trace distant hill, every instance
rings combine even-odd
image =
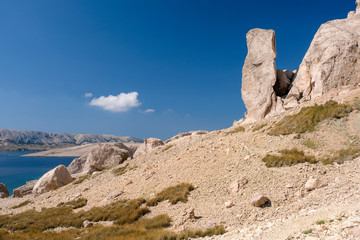
[[[24,131],[18,130],[0,129],[0,150],[7,151],[15,151],[38,150],[45,150],[53,148],[76,146],[90,143],[111,142],[134,143],[142,142],[142,140],[133,137],[125,136],[106,135],[94,134],[79,134],[57,133],[51,133],[35,131]]]

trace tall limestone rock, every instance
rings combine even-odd
[[[273,114],[283,111],[283,102],[279,96],[287,93],[290,81],[282,70],[276,70],[275,59],[277,55],[275,40],[275,31],[262,29],[257,28],[249,31],[246,36],[247,40],[248,53],[243,67],[242,76],[242,87],[241,91],[243,100],[247,109],[246,117],[253,120],[260,119]]]
[[[289,94],[287,98],[294,97],[298,99],[303,98],[303,100],[308,100],[312,98],[320,96],[334,88],[345,86],[357,86],[360,82],[360,1],[356,0],[357,5],[356,14],[349,14],[347,19],[333,20],[321,25],[314,38],[300,66]]]

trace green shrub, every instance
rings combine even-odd
[[[321,160],[322,163],[326,165],[329,164],[335,163],[341,164],[345,162],[346,161],[352,160],[360,156],[360,147],[349,147],[345,149],[341,149],[337,151],[331,156],[326,157]]]
[[[187,198],[189,193],[194,189],[193,185],[192,185],[188,183],[182,183],[172,187],[169,187],[165,189],[159,193],[153,198],[148,201],[147,200],[147,205],[150,206],[154,206],[158,204],[159,202],[167,200],[172,204],[175,204],[180,201],[183,202],[187,202]]]
[[[12,209],[14,209],[22,207],[27,205],[31,203],[31,201],[29,200],[27,200],[23,202],[18,205],[12,207]]]
[[[312,233],[312,229],[309,229],[302,232],[302,233],[306,235]]]
[[[314,156],[311,156],[305,155],[303,151],[300,151],[295,148],[291,149],[287,149],[279,151],[280,155],[274,155],[268,154],[261,160],[266,163],[264,164],[268,167],[275,167],[290,166],[295,165],[299,163],[303,163],[307,162],[312,163],[316,163],[317,161]]]
[[[59,203],[57,206],[58,207],[72,207],[70,208],[74,209],[80,208],[86,205],[87,203],[87,199],[85,198],[78,198],[78,199],[64,203],[64,202]]]
[[[321,225],[325,224],[325,221],[324,220],[320,220],[316,222],[317,225]]]
[[[303,145],[309,148],[314,150],[317,149],[318,146],[317,146],[316,142],[312,141],[314,140],[306,139],[308,140],[304,140],[302,143]]]
[[[245,128],[241,126],[239,126],[229,131],[225,132],[225,135],[236,134],[234,133],[244,132],[245,130]]]
[[[347,104],[339,104],[334,101],[329,101],[323,105],[316,105],[309,107],[305,107],[300,110],[300,112],[294,115],[290,115],[286,116],[275,125],[269,132],[270,135],[288,135],[293,133],[297,133],[301,134],[307,132],[313,132],[318,124],[325,119],[340,118],[347,116],[353,109],[353,107]]]

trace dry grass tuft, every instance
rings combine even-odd
[[[268,167],[276,167],[289,166],[296,165],[296,164],[308,162],[314,164],[312,163],[317,163],[317,161],[314,156],[305,155],[303,151],[300,151],[295,148],[292,149],[287,149],[279,151],[280,155],[274,155],[268,154],[261,160],[266,163],[264,164]]]
[[[182,183],[175,186],[171,187],[165,189],[159,193],[153,198],[148,201],[147,200],[147,205],[150,206],[155,206],[160,202],[165,200],[169,200],[170,203],[175,204],[180,201],[183,202],[187,202],[187,198],[190,191],[194,190],[194,186],[188,183]]]
[[[334,101],[329,101],[322,105],[316,105],[309,107],[305,107],[300,110],[300,112],[294,115],[290,115],[286,116],[273,127],[269,132],[270,135],[288,135],[294,133],[302,134],[302,133],[315,131],[315,127],[322,121],[326,119],[331,119],[335,118],[338,119],[347,116],[354,109],[351,105],[345,104],[339,104]]]
[[[23,202],[18,205],[12,207],[12,209],[16,209],[27,205],[31,203],[31,201],[29,200],[27,200]]]
[[[255,132],[265,127],[266,126],[267,126],[266,122],[265,124],[262,124],[257,126],[252,129],[252,132]]]
[[[349,147],[345,149],[341,149],[337,151],[331,156],[326,157],[321,160],[322,163],[326,165],[329,164],[335,163],[341,164],[345,162],[346,161],[352,160],[360,156],[360,147]]]
[[[169,144],[165,145],[162,149],[162,152],[164,152],[173,147],[175,145]]]
[[[239,126],[229,131],[225,132],[225,134],[226,136],[232,134],[238,133],[240,132],[244,132],[245,130],[245,128],[241,126]]]
[[[64,203],[64,202],[59,203],[57,206],[58,207],[72,207],[70,208],[74,209],[80,208],[86,205],[87,203],[87,199],[85,198],[78,198],[78,199]]]
[[[302,143],[303,145],[309,148],[314,150],[318,148],[317,143],[310,139],[306,139],[308,140],[304,140]]]
[[[112,172],[115,176],[119,176],[122,175],[127,172],[128,168],[127,170],[129,164],[127,163],[125,166],[116,168],[113,169]]]
[[[88,179],[90,179],[90,175],[89,174],[85,174],[87,175],[84,175],[80,177],[73,182],[73,184],[79,184]]]

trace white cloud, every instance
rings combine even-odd
[[[145,113],[152,113],[156,111],[153,109],[148,109],[143,112]]]
[[[85,92],[84,97],[89,98],[90,98],[94,95],[91,93],[86,93]]]
[[[125,112],[131,109],[132,108],[140,106],[141,104],[137,98],[139,93],[135,92],[132,92],[128,93],[120,93],[120,94],[116,96],[110,95],[106,97],[102,96],[98,98],[95,98],[88,104],[92,106],[97,106],[102,108],[105,110],[107,110],[115,112]]]

